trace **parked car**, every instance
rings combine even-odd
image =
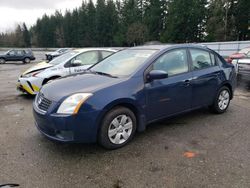
[[[39,91],[42,86],[50,81],[60,77],[66,76],[72,74],[79,73],[85,71],[87,68],[103,59],[117,51],[113,49],[87,48],[85,49],[80,49],[71,51],[61,56],[56,58],[50,62],[42,62],[30,68],[23,73],[19,78],[17,84],[17,88],[21,91],[32,95],[36,95]]]
[[[250,57],[250,47],[246,47],[248,48],[245,48],[236,53],[233,54],[229,56],[230,57],[226,60],[230,63],[232,63],[233,60],[236,60],[248,57]]]
[[[118,52],[89,68],[87,72],[78,75],[56,80],[45,85],[35,99],[33,105],[35,123],[38,129],[44,135],[50,139],[61,142],[98,142],[104,147],[110,149],[115,149],[124,146],[132,139],[136,132],[145,130],[147,124],[165,118],[202,107],[208,106],[215,112],[220,114],[226,111],[232,98],[235,87],[236,79],[235,69],[233,65],[228,63],[219,55],[215,52],[205,47],[194,45],[178,45],[176,46],[148,46],[136,47]]]
[[[8,61],[22,61],[24,63],[29,63],[32,61],[30,60],[35,60],[35,58],[32,51],[30,50],[13,49],[8,51],[2,55],[0,55],[0,64],[3,64]]]
[[[54,58],[64,54],[72,50],[73,49],[67,48],[61,48],[53,52],[50,52],[45,54],[46,58],[46,60],[50,61]]]
[[[233,60],[232,64],[233,63],[236,68],[236,73],[237,71],[238,77],[239,79],[250,80],[250,58],[243,58],[245,59]]]

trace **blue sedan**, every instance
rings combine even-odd
[[[136,132],[145,130],[147,124],[175,115],[206,106],[208,106],[213,112],[221,114],[226,111],[232,98],[236,83],[236,75],[234,66],[228,63],[219,55],[215,52],[203,46],[186,44],[188,45],[160,46],[146,46],[130,48],[119,52],[105,59],[92,67],[84,73],[56,80],[44,86],[36,97],[33,104],[33,108],[35,123],[39,131],[49,139],[62,142],[87,143],[97,142],[107,149],[115,149],[124,146],[132,139]]]

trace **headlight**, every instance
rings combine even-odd
[[[65,99],[62,103],[57,111],[57,113],[64,114],[77,114],[81,106],[89,97],[93,95],[94,94],[88,93],[77,93],[79,94],[74,94]]]

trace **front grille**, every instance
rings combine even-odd
[[[47,112],[47,111],[49,108],[52,102],[53,101],[48,100],[50,99],[45,98],[43,94],[41,93],[39,93],[37,98],[36,101],[37,107],[41,110],[45,112]]]

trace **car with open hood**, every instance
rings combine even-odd
[[[84,49],[78,49],[70,51],[63,55],[56,58],[49,62],[41,62],[25,71],[19,78],[17,84],[17,89],[23,92],[33,95],[37,94],[43,85],[49,82],[58,78],[66,76],[72,74],[80,73],[84,71],[91,66],[96,63],[110,55],[118,51],[114,49],[96,48],[86,48]]]
[[[115,149],[126,145],[133,137],[137,131],[143,131],[149,123],[192,110],[206,106],[209,106],[215,113],[224,113],[227,109],[233,96],[236,80],[235,69],[233,65],[228,63],[217,53],[203,46],[184,44],[186,45],[162,46],[146,46],[130,48],[116,53],[91,67],[85,72],[81,74],[69,76],[67,78],[59,79],[45,85],[36,97],[33,103],[33,112],[36,125],[39,131],[49,139],[61,142],[66,142],[89,143],[98,142],[104,147],[110,149]]]

